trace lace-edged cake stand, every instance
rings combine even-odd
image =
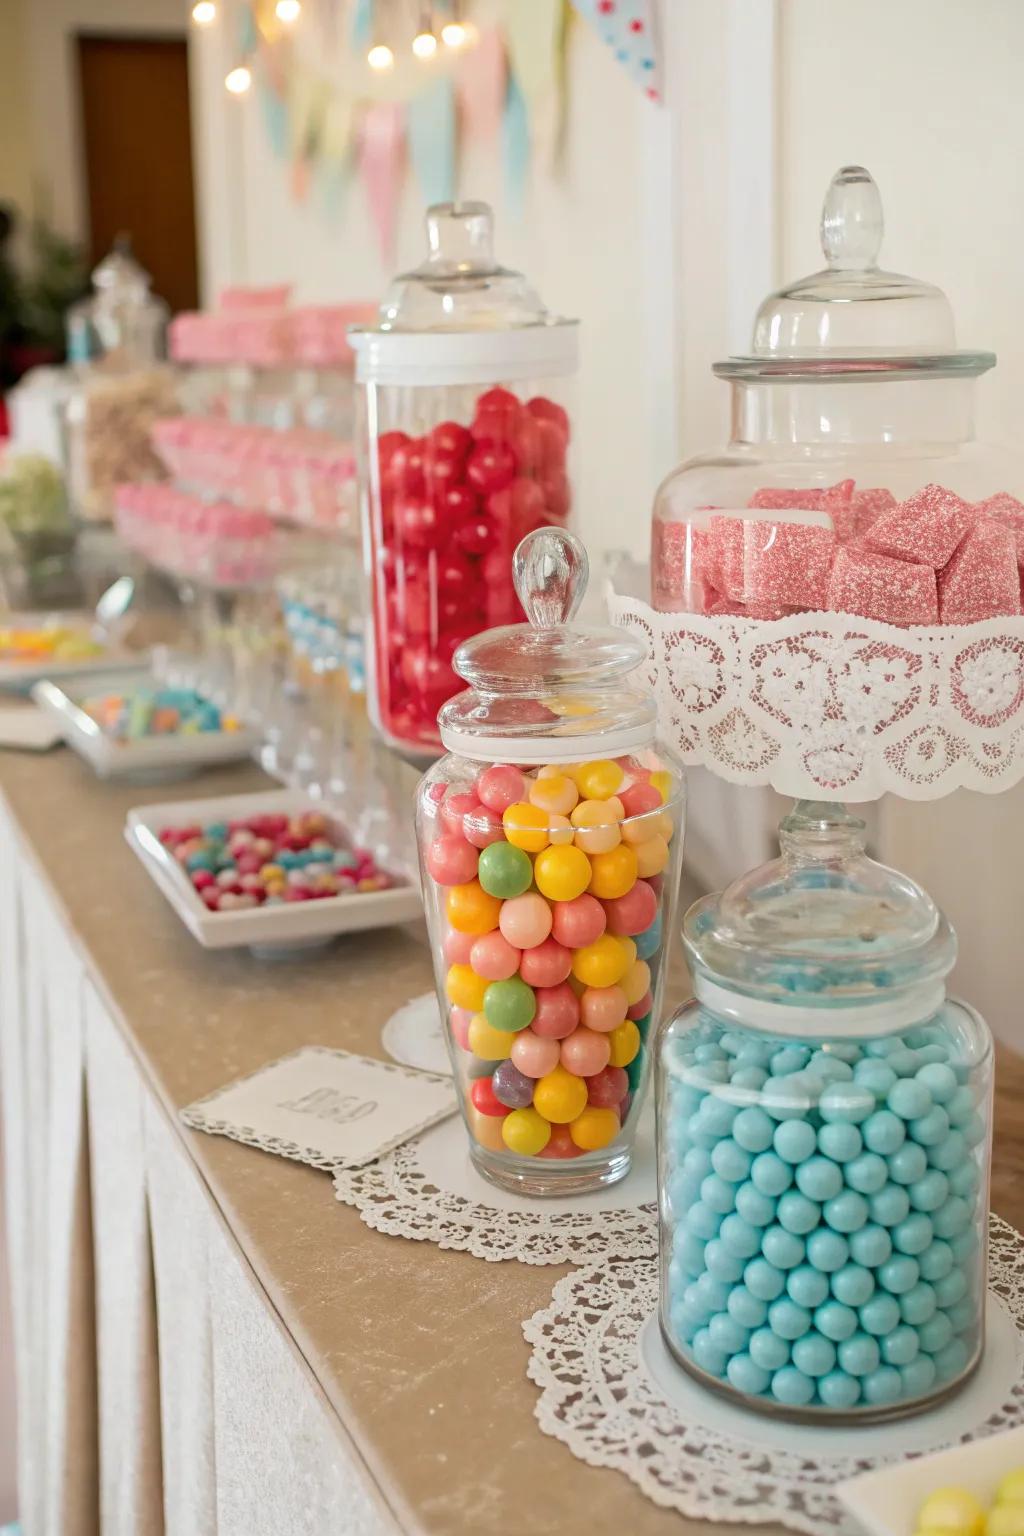
[[[777,1522],[812,1536],[858,1536],[858,1528],[834,1496],[834,1485],[878,1465],[1024,1425],[1024,1240],[1012,1226],[991,1217],[986,1351],[981,1366],[969,1383],[950,1401],[904,1422],[846,1430],[792,1425],[745,1411],[701,1388],[671,1361],[657,1325],[657,1261],[609,1262],[570,1274],[556,1282],[550,1304],[522,1325],[532,1352],[527,1373],[541,1390],[535,1413],[543,1431],[560,1440],[583,1462],[624,1472],[653,1502],[692,1518],[750,1524]]]
[[[366,1225],[385,1234],[434,1243],[490,1261],[515,1260],[532,1265],[581,1264],[613,1258],[652,1259],[657,1251],[653,1117],[649,1111],[640,1119],[631,1174],[610,1188],[570,1199],[533,1199],[508,1193],[488,1183],[471,1167],[466,1132],[459,1118],[452,1118],[412,1141],[407,1142],[372,1165],[356,1170],[335,1170],[334,1179],[336,1198],[357,1208]]]

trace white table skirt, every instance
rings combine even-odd
[[[151,1091],[6,811],[0,808],[0,1072],[8,1242],[17,1382],[19,1512],[25,1536],[389,1536],[399,1529],[290,1336],[280,1322],[187,1154],[181,1135]]]

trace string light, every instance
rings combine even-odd
[[[230,70],[225,79],[225,87],[230,94],[238,96],[244,95],[250,90],[252,83],[252,75],[248,66],[241,64]]]
[[[421,60],[429,59],[435,54],[438,46],[436,36],[430,31],[421,31],[413,38],[411,46],[415,56]]]
[[[275,13],[278,20],[286,25],[290,25],[297,21],[301,13],[301,5],[300,0],[276,0]]]
[[[205,27],[211,25],[216,19],[217,12],[214,0],[196,0],[191,11],[191,19],[198,27]]]
[[[372,69],[379,72],[390,70],[394,64],[394,55],[390,47],[382,43],[378,43],[371,47],[367,55],[367,62]]]
[[[442,40],[449,48],[458,49],[464,46],[469,39],[467,26],[459,20],[453,20],[444,24],[441,33]]]

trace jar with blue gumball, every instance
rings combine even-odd
[[[993,1065],[992,1037],[980,1015],[944,990],[956,953],[955,934],[928,896],[908,878],[866,857],[864,823],[834,804],[799,802],[780,826],[781,856],[690,908],[683,929],[696,995],[665,1026],[658,1049],[658,1127],[662,1334],[676,1361],[709,1388],[766,1413],[807,1422],[873,1422],[913,1414],[956,1391],[979,1365],[983,1347]]]

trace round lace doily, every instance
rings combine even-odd
[[[1024,1238],[995,1216],[990,1225],[990,1285],[985,1360],[969,1384],[948,1403],[903,1423],[847,1430],[794,1426],[741,1410],[703,1390],[671,1363],[657,1327],[657,1261],[612,1261],[568,1275],[556,1283],[550,1305],[522,1324],[532,1351],[527,1373],[542,1391],[535,1411],[542,1430],[562,1441],[581,1461],[622,1471],[654,1502],[691,1518],[753,1524],[777,1522],[812,1536],[858,1536],[859,1528],[834,1496],[834,1485],[880,1464],[1024,1425]]]
[[[588,1263],[598,1258],[652,1258],[657,1253],[655,1162],[652,1115],[646,1113],[639,1124],[631,1173],[621,1182],[591,1195],[569,1199],[530,1199],[504,1192],[488,1183],[474,1170],[469,1159],[466,1132],[459,1117],[452,1118],[363,1169],[334,1171],[336,1199],[356,1207],[366,1225],[385,1234],[432,1242],[491,1261],[512,1259],[535,1265]]]
[[[658,699],[661,726],[688,765],[703,765],[733,783],[770,785],[788,796],[866,801],[890,791],[908,799],[935,799],[962,787],[991,793],[1011,787],[1024,775],[1024,618],[995,619],[970,625],[901,628],[835,613],[796,614],[774,621],[656,612],[640,599],[610,591],[608,601],[612,621],[637,633],[648,647],[647,678]]]

